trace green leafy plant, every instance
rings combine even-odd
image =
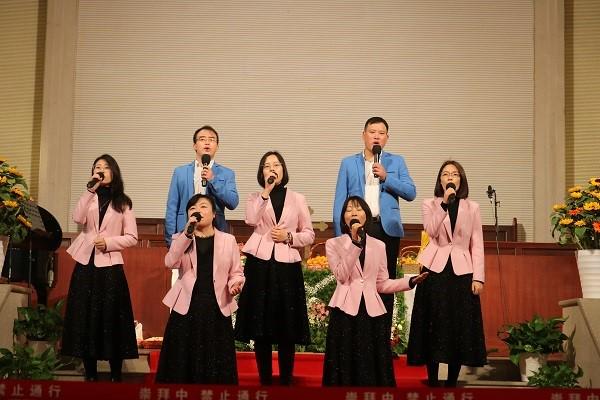
[[[583,376],[583,370],[577,365],[577,372],[565,362],[557,364],[551,365],[550,364],[544,365],[530,377],[529,376],[528,386],[543,387],[550,387],[573,388],[579,387],[577,380]]]
[[[553,227],[552,235],[557,237],[558,243],[562,245],[567,244],[575,244],[580,249],[600,249],[600,178],[596,177],[589,178],[589,186],[585,189],[580,186],[575,186],[569,189],[564,203],[560,204],[555,204],[551,216],[551,223]]]
[[[38,356],[34,355],[34,350],[29,347],[15,344],[14,352],[5,348],[0,348],[0,379],[22,379],[49,380],[53,379],[53,373],[56,369],[60,368],[61,364],[53,347],[50,347]]]
[[[562,325],[566,320],[563,318],[555,318],[545,319],[535,314],[532,320],[505,326],[504,330],[498,332],[499,338],[508,345],[509,351],[509,357],[514,364],[518,365],[519,361],[519,355],[523,353],[529,353],[548,354],[552,353],[563,352],[563,341],[568,338],[561,330]]]
[[[32,225],[30,221],[24,215],[24,203],[29,197],[27,184],[22,174],[16,168],[9,165],[5,158],[0,157],[0,235],[10,236],[12,242],[16,243],[20,242],[24,239]]]
[[[63,319],[61,311],[64,302],[61,298],[54,307],[47,307],[42,304],[39,304],[33,307],[20,307],[17,309],[19,318],[14,320],[13,332],[16,336],[23,335],[29,340],[56,342],[62,336]]]

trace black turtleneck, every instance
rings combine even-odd
[[[449,205],[442,202],[441,206],[444,210],[448,212],[450,218],[451,226],[451,230],[453,234],[454,232],[457,218],[458,208],[459,203],[460,199],[456,198],[454,202]]]
[[[273,207],[276,218],[276,222],[279,222],[283,209],[287,188],[277,185],[273,189],[270,194],[271,203]]]
[[[110,205],[111,195],[111,187],[101,186],[95,191],[98,197],[99,205],[99,226],[101,225],[107,210]]]

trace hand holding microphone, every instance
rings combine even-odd
[[[194,212],[190,216],[186,230],[186,236],[190,237],[193,233],[195,229],[197,223],[202,219],[202,215],[198,212]]]
[[[207,175],[210,170],[208,168],[209,163],[210,165],[211,158],[209,154],[203,154],[201,157],[201,161],[203,168],[202,175],[202,179],[201,183],[202,187],[206,187],[207,185]]]
[[[103,172],[99,171],[101,172],[98,172],[93,175],[91,180],[86,185],[88,189],[92,189],[92,187],[94,192],[99,185],[99,183],[103,181],[105,176]]]
[[[450,182],[446,185],[445,195],[444,193],[445,203],[449,205],[455,202],[456,198],[456,186],[454,183]]]
[[[379,144],[375,144],[372,148],[372,152],[374,156],[374,161],[375,165],[380,163],[380,158],[382,149],[380,145]],[[381,174],[377,173],[376,169],[380,169],[374,165],[374,177],[377,178],[383,178],[383,180],[385,180],[385,176],[381,176]]]
[[[361,225],[359,220],[357,219],[352,219],[349,224],[351,229],[351,236],[354,241],[357,241],[364,242],[365,238],[365,231],[363,225]]]

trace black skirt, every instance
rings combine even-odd
[[[284,263],[278,262],[273,259],[267,261],[259,259],[248,254],[244,272],[246,278],[245,285],[239,299],[239,308],[236,315],[235,332],[235,339],[244,342],[257,339],[272,343],[283,343],[310,344],[310,335],[306,304],[306,297],[302,272],[301,263]]]
[[[236,357],[231,317],[225,317],[221,312],[216,302],[207,301],[206,296],[197,295],[198,279],[192,297],[189,312],[184,316],[172,310],[167,324],[161,350],[156,378],[156,382],[190,384],[194,383],[205,384],[238,384],[236,361]]]
[[[71,277],[66,308],[62,344],[62,354],[76,357],[100,360],[129,359],[138,358],[137,346],[132,308],[127,280],[122,265],[117,265],[105,267],[95,267],[92,256],[88,265],[77,263]]]
[[[452,266],[450,258],[441,274],[429,271],[429,277],[417,286],[413,307],[407,355],[408,365],[423,365],[429,363],[442,363],[457,364],[476,367],[487,363],[481,310],[480,297],[473,294],[471,289],[473,274],[455,275]]]
[[[337,308],[331,309],[326,342],[326,348],[324,360],[323,381],[323,386],[396,386],[392,357],[389,328],[386,322],[386,314],[374,318],[368,315],[363,297],[356,317],[349,315]]]

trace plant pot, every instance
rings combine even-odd
[[[578,268],[582,290],[582,298],[600,298],[600,249],[591,249],[589,250],[578,250],[576,254]]]
[[[541,367],[547,363],[547,355],[536,353],[521,353],[519,356],[519,365],[521,377],[521,381],[528,382],[530,376],[537,372]]]

